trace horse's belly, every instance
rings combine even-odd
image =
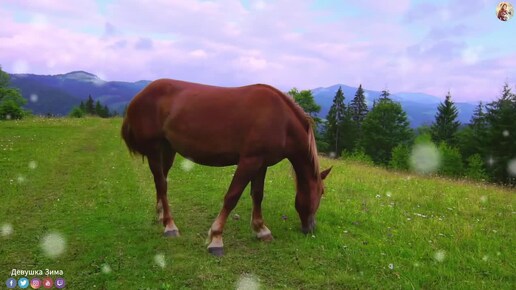
[[[214,166],[218,167],[235,165],[238,164],[239,157],[238,154],[221,153],[215,154],[204,154],[200,155],[193,152],[188,151],[184,152],[177,152],[184,157],[198,164],[209,166]]]

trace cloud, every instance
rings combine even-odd
[[[151,50],[153,47],[153,43],[152,39],[146,37],[142,37],[138,39],[138,40],[135,44],[135,48],[141,50]]]
[[[208,55],[204,50],[200,49],[195,49],[197,50],[190,51],[189,54],[191,57],[199,59],[203,59],[207,57]]]
[[[289,0],[267,1],[258,0],[245,2],[237,0],[203,1],[157,0],[148,6],[137,0],[113,0],[99,6],[96,1],[79,0],[75,1],[22,1],[6,0],[0,8],[0,63],[8,72],[62,73],[74,70],[102,72],[107,80],[135,80],[168,77],[225,86],[262,82],[287,90],[294,86],[305,89],[340,83],[355,85],[362,82],[367,89],[383,89],[387,82],[391,91],[420,91],[441,96],[450,88],[459,98],[483,98],[494,95],[500,89],[491,85],[515,76],[512,60],[514,41],[506,36],[514,34],[514,26],[502,26],[492,12],[493,19],[486,20],[482,11],[489,8],[485,1],[468,1],[466,6],[462,1],[412,3],[407,0],[386,3],[370,0],[355,2],[330,1],[316,8],[311,2]]]
[[[117,32],[117,30],[113,24],[109,22],[106,22],[104,26],[104,37],[111,37],[116,36]]]

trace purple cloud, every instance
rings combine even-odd
[[[285,90],[295,86],[301,89],[307,89],[341,83],[352,85],[363,84],[365,88],[380,90],[387,84],[391,91],[417,91],[443,96],[450,89],[457,100],[475,100],[495,97],[503,80],[515,81],[514,58],[514,39],[507,36],[516,34],[514,23],[501,23],[494,15],[494,8],[482,1],[452,1],[441,4],[413,4],[407,0],[392,2],[365,0],[359,3],[336,1],[317,8],[311,2],[287,0],[270,1],[250,0],[246,5],[237,0],[205,1],[155,0],[151,6],[136,0],[112,1],[101,7],[93,1],[20,1],[8,0],[0,8],[0,65],[9,72],[27,72],[47,74],[62,73],[73,70],[86,70],[110,80],[135,80],[167,77],[226,86],[234,86],[260,82],[270,84]]]

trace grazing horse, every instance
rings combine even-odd
[[[320,173],[316,146],[311,119],[292,99],[273,87],[261,84],[230,88],[212,86],[169,79],[161,79],[152,82],[134,97],[127,109],[121,132],[129,151],[147,157],[150,169],[153,175],[157,194],[156,208],[165,227],[164,236],[179,236],[179,231],[171,217],[167,195],[167,175],[177,153],[199,164],[211,166],[222,166],[237,165],[233,178],[225,196],[222,209],[210,228],[208,235],[208,252],[218,256],[223,255],[222,232],[228,216],[237,203],[245,187],[250,181],[253,204],[251,227],[259,239],[266,241],[273,239],[271,233],[264,223],[261,210],[265,177],[267,168],[286,158],[290,161],[295,171],[297,190],[295,205],[301,221],[302,230],[305,234],[314,230],[316,213],[324,190],[322,181],[329,173],[331,168]]]

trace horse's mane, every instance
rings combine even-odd
[[[292,97],[269,85],[259,84],[269,88],[278,94],[281,95],[298,118],[307,128],[308,142],[310,159],[314,168],[314,175],[318,178],[320,175],[318,154],[317,147],[314,134],[315,122],[313,118],[307,113],[304,110],[299,104],[294,101],[293,97]]]

